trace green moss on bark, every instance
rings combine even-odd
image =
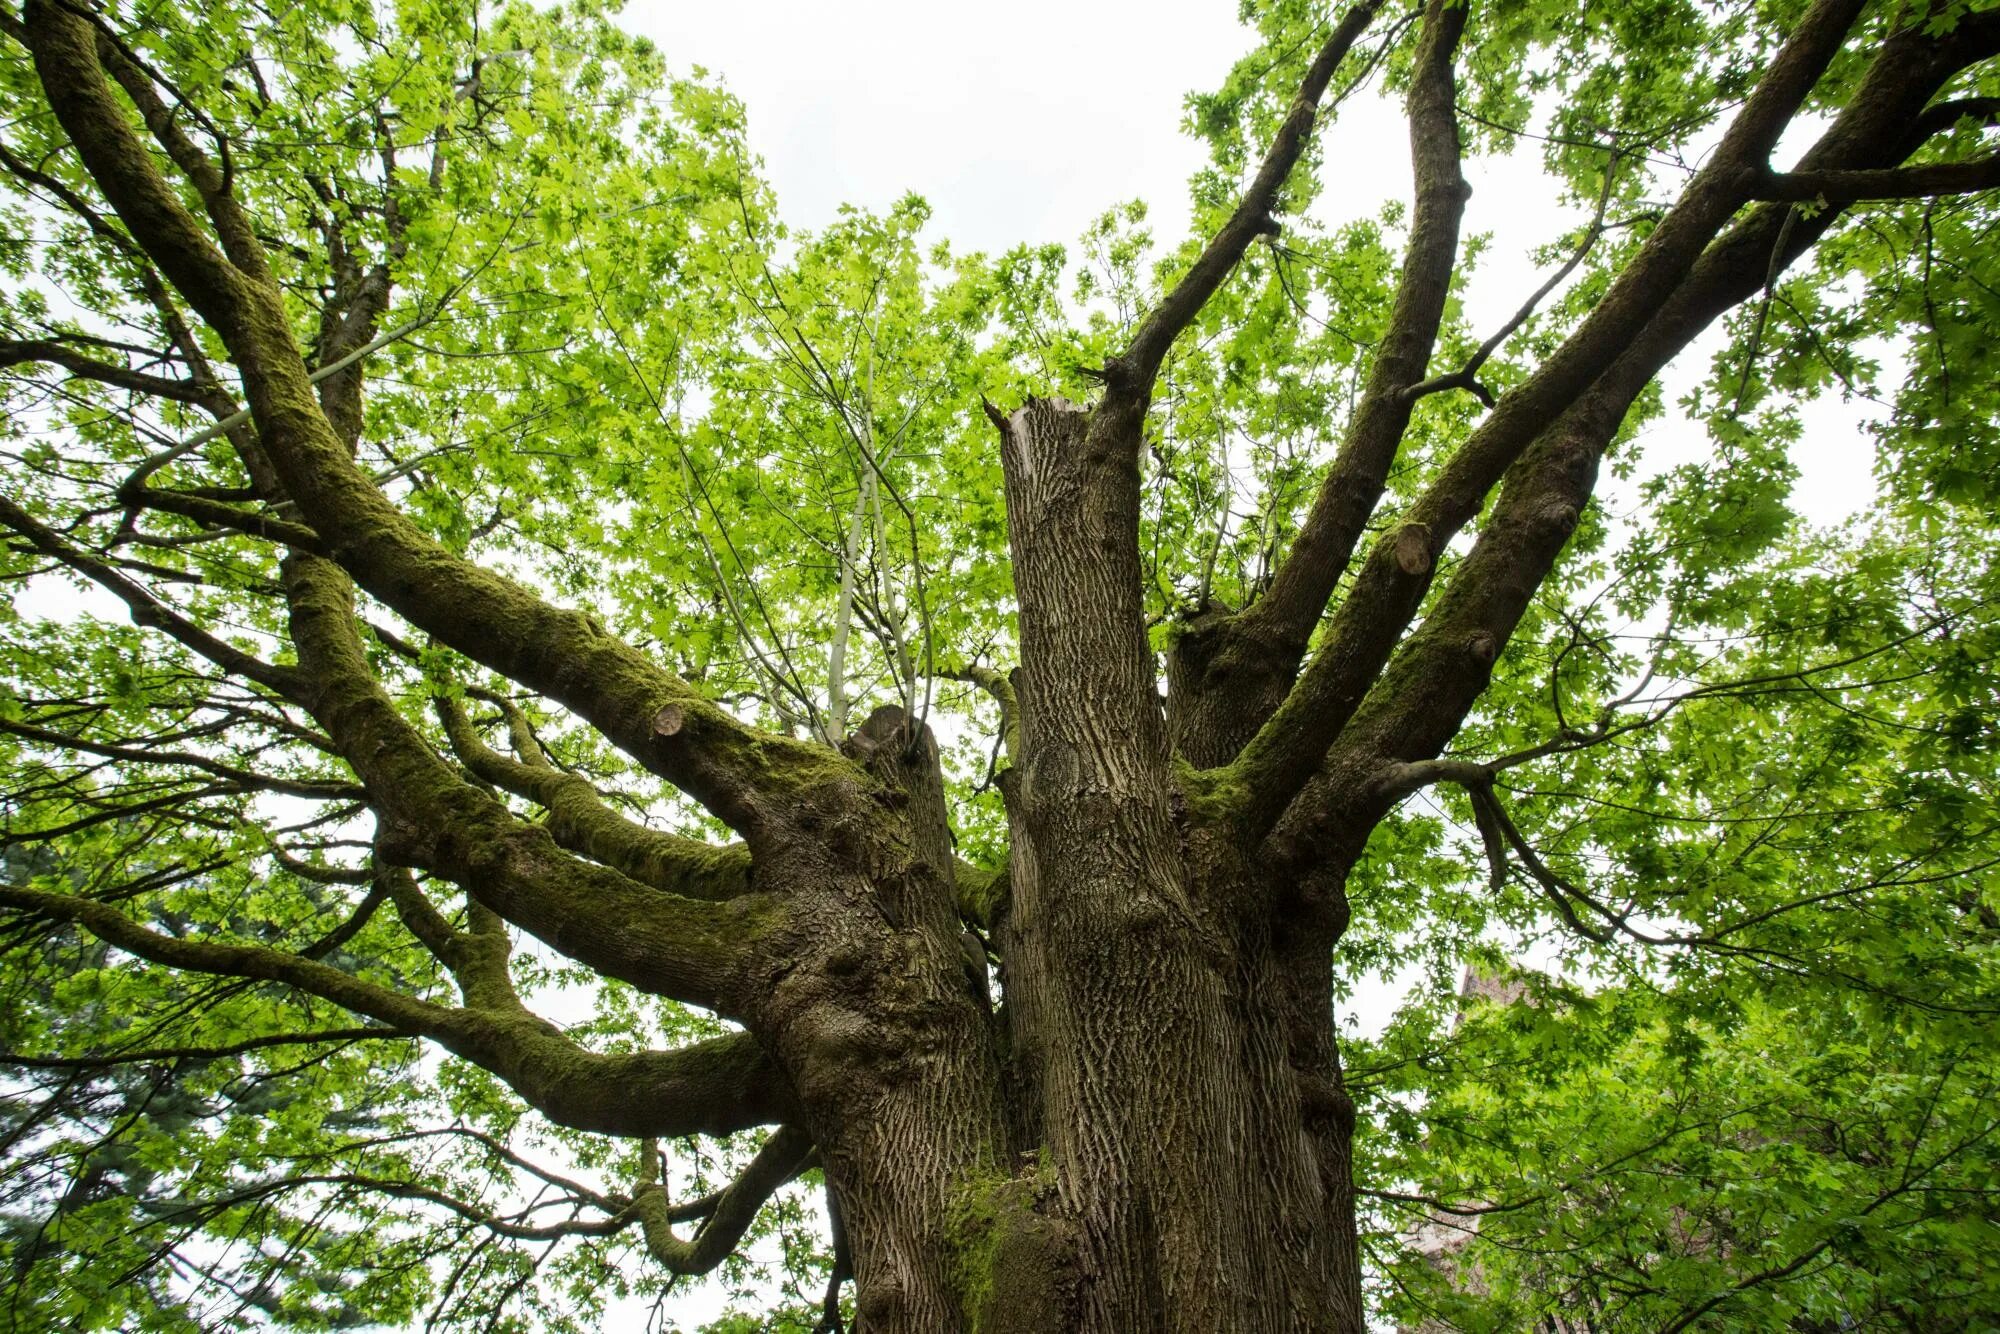
[[[1054,1188],[1053,1169],[1045,1153],[1032,1174],[1008,1177],[996,1171],[969,1179],[954,1199],[950,1218],[954,1279],[970,1334],[1020,1334],[1069,1327],[1075,1287],[1075,1245],[1069,1225],[1053,1213]]]

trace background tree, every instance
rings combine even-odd
[[[615,1299],[656,1297],[774,1237],[785,1323],[884,1329],[1361,1329],[1370,1311],[1472,1327],[1682,1328],[1717,1319],[1816,1328],[1992,1316],[1994,1149],[1994,429],[1992,212],[2000,11],[1957,4],[1250,6],[1260,44],[1190,116],[1212,147],[1189,245],[1155,256],[1137,206],[1110,212],[1079,247],[964,256],[923,240],[921,200],[792,235],[755,175],[737,106],[587,8],[35,2],[3,12],[6,442],[5,945],[5,1311],[18,1326],[444,1323],[594,1328]],[[1541,113],[1549,176],[1582,220],[1547,250],[1548,281],[1497,331],[1463,318],[1465,155],[1508,150]],[[1802,402],[1826,390],[1885,399],[1877,505],[1841,530],[1813,531],[1785,508]],[[1324,117],[1368,86],[1406,101],[1415,201],[1334,230],[1312,222]],[[1720,319],[1727,344],[1694,401],[1713,451],[1594,506],[1604,467],[1632,478],[1662,368]],[[1342,1040],[1335,1009],[1371,973],[1428,977],[1380,1041]],[[1457,1015],[1459,970],[1538,951],[1533,1002]],[[1413,1222],[1478,1219],[1476,1241],[1444,1272],[1406,1243]],[[824,1187],[823,1237],[790,1183]]]

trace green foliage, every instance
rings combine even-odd
[[[1474,1003],[1449,1040],[1451,1051],[1417,1079],[1389,1073],[1383,1087],[1422,1093],[1422,1110],[1392,1122],[1376,1145],[1384,1178],[1413,1182],[1420,1196],[1387,1197],[1386,1226],[1420,1225],[1414,1246],[1378,1242],[1390,1308],[1412,1324],[1427,1319],[1465,1330],[1518,1330],[1555,1317],[1609,1330],[1673,1328],[1679,1318],[1735,1328],[1987,1328],[2000,1314],[2000,1286],[1982,1259],[1995,1244],[1995,1070],[1978,1024],[1903,1016],[1875,1001],[1782,984],[1723,1004],[1637,983],[1586,993],[1541,986],[1513,1004]]]
[[[1584,1314],[1597,1330],[1656,1328],[1694,1312],[1732,1328],[1915,1328],[1944,1301],[1973,1329],[1999,1322],[1994,1014],[2000,1011],[2000,537],[2000,303],[1993,194],[1860,207],[1726,327],[1709,376],[1678,405],[1642,397],[1613,447],[1617,483],[1540,587],[1453,753],[1510,764],[1496,793],[1563,890],[1513,867],[1493,885],[1471,806],[1456,790],[1420,793],[1382,823],[1351,881],[1335,1004],[1394,984],[1404,1000],[1384,1032],[1350,1044],[1378,1308],[1496,1332]],[[106,4],[107,22],[230,142],[234,189],[265,233],[301,346],[377,255],[394,271],[356,458],[431,537],[594,615],[751,723],[835,739],[880,703],[924,713],[940,736],[959,855],[989,869],[1007,856],[997,707],[963,669],[1012,667],[1016,648],[999,457],[979,402],[1095,393],[1093,376],[1200,245],[1157,245],[1141,202],[1111,206],[1075,245],[964,255],[930,234],[922,198],[789,230],[747,145],[744,107],[617,26],[606,5],[220,1],[193,8]],[[583,1331],[682,1294],[629,1237],[498,1238],[438,1205],[370,1188],[391,1181],[535,1223],[555,1218],[527,1161],[609,1192],[638,1179],[634,1144],[552,1127],[478,1065],[395,1039],[273,1040],[353,1028],[353,1015],[273,982],[211,979],[143,963],[70,926],[8,919],[0,943],[0,1329],[417,1326]],[[175,936],[306,951],[407,995],[453,1004],[450,980],[396,912],[368,899],[372,828],[346,770],[296,708],[213,671],[17,542],[0,550],[0,856],[7,886],[103,897]],[[1255,246],[1166,361],[1148,427],[1140,525],[1148,612],[1162,653],[1191,614],[1255,602],[1286,555],[1387,329],[1409,219],[1399,193],[1358,222],[1315,221],[1341,167],[1313,148],[1279,201],[1279,234]],[[1539,134],[1552,195],[1609,225],[1545,238],[1545,269],[1591,242],[1577,273],[1496,349],[1479,377],[1496,394],[1518,385],[1595,304],[1804,4],[1476,5],[1460,65],[1468,149],[1497,155]],[[27,361],[0,374],[6,497],[242,649],[287,660],[278,547],[118,497],[136,470],[185,494],[239,499],[252,479],[224,439],[179,451],[214,415]],[[6,153],[46,179],[9,175],[0,208],[0,339],[63,339],[105,357],[176,341],[128,247],[60,202],[89,188],[11,38],[0,64]],[[625,815],[705,839],[720,826],[557,707],[507,690],[366,602],[371,662],[407,717],[445,750],[431,695],[460,699],[484,735],[518,720],[557,766],[589,777]],[[1293,92],[1321,5],[1245,3],[1257,47],[1187,113],[1213,158],[1191,184],[1198,237],[1222,219]],[[806,1186],[769,1208],[719,1282],[732,1308],[708,1330],[812,1329],[832,1254]],[[721,1032],[717,1020],[524,948],[510,978],[592,1052],[672,1049]],[[1793,492],[1827,399],[1874,407],[1874,501],[1830,529],[1802,518]],[[1375,523],[1391,526],[1483,417],[1470,393],[1423,399]],[[1382,24],[1334,98],[1407,86],[1410,26]],[[676,1195],[722,1186],[756,1147],[746,1138],[672,1145]],[[1432,369],[1460,366],[1488,335],[1463,305],[1478,240],[1458,273]],[[1520,1003],[1461,1006],[1461,977],[1525,960]],[[1646,450],[1678,419],[1706,429],[1700,461],[1661,466]],[[1446,1267],[1409,1243],[1413,1223],[1441,1218],[1466,1241]],[[1971,118],[1922,150],[1942,160],[1991,150],[1991,129]],[[1859,77],[1858,57],[1837,65],[1809,109],[1834,107]],[[234,379],[205,329],[174,358]],[[1952,94],[2000,95],[2000,74],[1975,69]],[[456,889],[424,885],[456,926],[471,919]]]

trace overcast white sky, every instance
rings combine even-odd
[[[654,38],[677,70],[700,65],[719,75],[749,107],[752,138],[790,222],[812,228],[825,224],[844,201],[880,209],[913,190],[934,204],[936,231],[962,249],[998,251],[1020,242],[1073,241],[1091,218],[1115,202],[1139,196],[1162,207],[1161,223],[1184,228],[1183,183],[1202,158],[1197,144],[1177,133],[1184,94],[1215,85],[1248,44],[1229,0],[1166,0],[1153,4],[1091,0],[1023,0],[1001,7],[911,0],[852,0],[837,4],[748,0],[735,6],[634,0],[624,14],[629,26]]]

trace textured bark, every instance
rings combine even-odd
[[[1001,1085],[984,990],[967,977],[935,746],[897,710],[885,708],[866,723],[847,748],[878,781],[868,799],[872,819],[843,810],[815,830],[822,836],[766,855],[758,874],[783,877],[791,910],[765,943],[746,1022],[762,1039],[795,1090],[843,1219],[857,1291],[859,1328],[889,1332],[961,1328],[965,1298],[954,1223],[966,1191],[997,1174],[1005,1148]]]
[[[991,416],[999,435],[1019,622],[1018,671],[967,670],[1006,710],[1007,889],[960,879],[935,744],[919,719],[882,708],[836,748],[750,729],[582,613],[559,608],[431,542],[352,461],[365,416],[361,363],[314,380],[245,211],[139,70],[77,9],[33,0],[21,35],[72,148],[141,253],[229,350],[251,406],[247,424],[208,374],[168,383],[24,343],[0,351],[211,410],[275,519],[208,497],[136,489],[148,503],[290,548],[282,578],[297,666],[272,666],[204,631],[3,499],[0,524],[128,602],[135,620],[308,712],[379,819],[380,893],[461,990],[462,1006],[406,997],[306,954],[180,939],[143,928],[114,902],[6,888],[0,906],[76,923],[135,956],[193,971],[281,982],[484,1066],[557,1122],[632,1137],[785,1126],[715,1217],[735,1235],[811,1144],[828,1179],[863,1331],[1358,1331],[1364,1326],[1353,1173],[1354,1106],[1344,1090],[1330,999],[1348,872],[1411,769],[1447,747],[1590,500],[1601,455],[1638,393],[1680,348],[1815,242],[1847,199],[1990,184],[1992,163],[1899,167],[1941,123],[1928,104],[1958,69],[2000,51],[2000,17],[1975,14],[1945,38],[1910,29],[1882,41],[1858,91],[1793,173],[1773,175],[1767,156],[1845,40],[1861,0],[1811,5],[1699,174],[1574,334],[1492,411],[1368,552],[1329,621],[1329,605],[1372,520],[1426,379],[1451,280],[1463,205],[1453,63],[1468,9],[1432,0],[1415,48],[1409,97],[1417,199],[1405,269],[1364,396],[1303,528],[1260,603],[1201,611],[1168,654],[1164,705],[1140,587],[1140,455],[1152,383],[1169,349],[1272,219],[1335,72],[1382,6],[1362,0],[1333,25],[1236,209],[1120,352],[1106,361],[1095,406],[1039,399]],[[354,606],[358,587],[448,646],[563,706],[734,828],[744,840],[723,849],[637,827],[522,738],[509,759],[448,699],[437,710],[456,762],[435,750],[374,676]],[[508,978],[510,928],[651,993],[708,1007],[746,1031],[678,1051],[595,1056],[526,1010]],[[320,363],[370,344],[394,267],[342,254],[320,332]],[[631,1212],[665,1263],[699,1267],[719,1260],[717,1238],[676,1239],[663,1198]],[[1418,625],[1442,549],[1492,501],[1478,538]],[[405,867],[465,896],[456,918]],[[483,784],[540,806],[546,819],[522,819]],[[990,994],[987,947],[965,922],[987,928],[1003,986]],[[1776,202],[1811,194],[1832,202],[1808,216]]]
[[[1425,376],[1456,266],[1460,226],[1470,189],[1462,174],[1453,59],[1467,20],[1468,5],[1430,0],[1408,101],[1415,199],[1411,230],[1388,329],[1372,363],[1367,386],[1311,510],[1262,599],[1240,612],[1208,608],[1188,624],[1169,657],[1170,701],[1176,750],[1199,768],[1228,764],[1284,701],[1322,613],[1383,493],[1417,400],[1410,392]]]
[[[1046,1244],[1064,1252],[1047,1260],[1073,1274],[1056,1327],[1097,1330],[1359,1329],[1358,1278],[1339,1239],[1353,1236],[1345,1162],[1351,1119],[1337,1093],[1325,962],[1340,915],[1297,913],[1302,929],[1273,931],[1269,887],[1225,831],[1206,825],[1171,765],[1142,613],[1136,545],[1138,421],[1105,404],[1092,413],[1058,401],[1033,401],[1000,422],[1021,628],[1021,758],[1006,794],[1013,828],[1006,989],[1019,1080],[1011,1093],[1035,1104],[1018,1122],[1036,1127],[1050,1159],[1040,1176]]]

